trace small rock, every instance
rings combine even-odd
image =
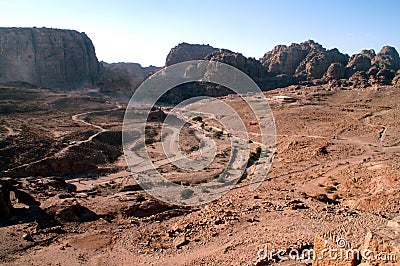
[[[30,233],[25,233],[24,235],[23,233],[23,238],[25,241],[29,241],[32,242],[33,240],[33,239]]]
[[[179,248],[189,243],[190,242],[186,239],[185,235],[181,235],[183,236],[178,236],[178,237],[174,239],[173,243],[176,248]]]

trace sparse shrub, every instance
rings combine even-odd
[[[334,186],[327,186],[325,189],[326,192],[328,193],[332,193],[337,190]]]
[[[334,194],[332,197],[333,201],[334,199],[335,201],[340,199],[340,196],[338,194]]]
[[[194,192],[193,190],[186,188],[187,189],[183,189],[181,192],[181,198],[184,199],[188,199],[193,196]]]
[[[210,191],[206,188],[204,187],[201,189],[202,193],[209,193]]]
[[[218,131],[214,132],[214,137],[218,139],[220,139],[222,137],[223,133],[222,131]]]
[[[325,187],[324,184],[319,183],[318,186],[321,187]]]
[[[333,183],[333,186],[338,186],[340,183],[336,181],[333,181],[332,185]]]
[[[201,116],[195,116],[197,117],[193,117],[192,120],[196,122],[202,122],[203,120]]]
[[[305,191],[301,191],[299,194],[304,197],[307,197],[308,196],[306,192]]]
[[[217,178],[217,182],[221,183],[225,183],[226,182],[225,178],[221,175],[220,174]]]

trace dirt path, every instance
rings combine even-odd
[[[29,163],[24,164],[13,168],[6,171],[6,172],[13,171],[18,169],[25,168],[44,161],[49,159],[56,158],[63,156],[67,151],[73,147],[78,146],[84,143],[92,141],[95,137],[102,133],[107,131],[107,129],[105,129],[100,126],[91,123],[79,118],[80,116],[84,116],[96,113],[110,112],[121,109],[123,107],[118,105],[117,107],[111,109],[96,111],[92,111],[80,113],[70,116],[73,121],[82,123],[95,128],[99,130],[99,131],[95,133],[90,136],[85,140],[77,141],[73,143],[70,144],[54,154]]]

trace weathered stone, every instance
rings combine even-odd
[[[325,49],[319,50],[312,50],[300,64],[296,70],[296,76],[305,76],[309,79],[317,79],[322,78],[327,71],[329,66],[333,63],[339,63],[346,66],[348,60],[348,56],[341,53],[336,49],[326,50]]]
[[[99,76],[100,70],[93,45],[91,41],[86,34],[71,30],[64,30],[44,28],[0,28],[0,82],[17,81],[25,81],[40,86],[68,89],[80,88],[89,85],[93,85]]]
[[[371,58],[375,56],[375,54],[373,50],[367,51],[368,50],[363,50],[360,54],[356,54],[352,55],[346,67],[346,73],[347,77],[348,77],[352,76],[355,72],[360,71],[361,71],[365,72],[369,70],[371,66]]]
[[[346,253],[346,251],[351,249],[350,245],[344,241],[341,237],[328,233],[322,235],[316,235],[314,239],[314,249],[316,257],[313,261],[312,266],[353,266],[357,265],[357,254],[351,253],[353,252]],[[336,250],[336,252],[329,252],[329,250]],[[344,254],[343,256],[339,256],[338,254]]]
[[[253,58],[248,58],[244,56],[240,53],[236,53],[229,50],[224,49],[220,49],[206,56],[204,59],[212,61],[217,61],[225,63],[234,67],[242,71],[248,75],[256,81],[261,78],[265,77],[267,72],[266,68],[257,60]]]
[[[278,74],[294,75],[297,68],[311,50],[322,50],[323,48],[321,45],[311,40],[309,40],[300,44],[293,43],[288,47],[285,45],[278,45],[274,47],[272,51],[267,52],[261,59],[260,57],[260,62],[267,68],[271,75],[280,75]]]
[[[395,76],[392,81],[393,86],[394,85],[398,85],[399,87],[400,83],[400,70],[398,70],[395,75]]]
[[[8,184],[2,180],[0,180],[0,221],[1,219],[5,219],[9,216],[12,209],[12,206],[10,198],[10,190]]]
[[[167,56],[166,61],[166,66],[168,66],[182,62],[186,61],[195,60],[199,60],[203,59],[209,54],[213,52],[219,50],[209,45],[192,44],[184,43],[180,43],[180,44],[171,49],[171,50]]]
[[[345,71],[345,67],[340,63],[332,63],[329,67],[327,71],[324,76],[326,78],[329,80],[339,80],[345,77],[346,72]]]
[[[173,243],[175,247],[176,248],[180,248],[185,245],[189,243],[190,242],[186,239],[185,235],[181,235],[181,236],[176,237],[173,242]]]
[[[362,251],[368,251],[368,258],[363,258],[363,262],[367,263],[372,266],[388,265],[391,266],[399,265],[400,261],[400,215],[394,219],[388,222],[386,226],[380,227],[368,232],[365,237],[364,242],[361,248]]]
[[[96,214],[92,211],[87,208],[74,199],[69,198],[65,199],[61,199],[56,196],[45,201],[42,205],[43,210],[48,214],[53,217],[60,221],[73,222],[83,222],[96,220],[98,218]]]
[[[101,76],[99,80],[97,81],[96,86],[100,88],[103,92],[119,92],[117,91],[131,95],[142,82],[150,75],[160,69],[157,67],[151,66],[147,67],[143,67],[139,64],[135,63],[117,63],[109,64],[102,62],[103,71]]]
[[[361,88],[365,88],[370,86],[370,83],[368,82],[368,78],[366,74],[364,72],[358,71],[352,75],[349,79],[352,83],[353,81],[353,86],[356,87]]]
[[[376,75],[370,77],[370,82],[371,84],[384,85],[388,85],[392,84],[392,81],[395,76],[395,74],[393,70],[389,69],[380,69],[376,74]]]
[[[372,60],[372,65],[376,65],[379,69],[389,69],[395,71],[399,70],[400,68],[400,58],[398,53],[394,47],[388,46],[384,46],[381,50]]]

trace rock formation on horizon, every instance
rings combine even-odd
[[[100,73],[100,66],[96,56],[94,47],[91,41],[85,33],[80,33],[73,30],[67,30],[44,28],[0,28],[0,82],[17,81],[22,81],[31,83],[40,86],[65,89],[75,89],[94,84],[98,80]]]
[[[164,65],[168,66],[182,62],[186,61],[195,60],[199,60],[204,59],[210,54],[218,50],[218,49],[213,47],[209,45],[195,44],[181,43],[176,46],[172,48],[166,58],[166,64]]]
[[[332,86],[339,86],[368,87],[372,85],[379,85],[400,84],[400,56],[394,47],[388,46],[383,47],[377,55],[374,50],[364,50],[350,57],[336,49],[326,49],[312,39],[298,44],[294,43],[288,46],[284,45],[278,45],[259,59],[245,57],[243,54],[225,49],[215,48],[209,45],[181,43],[171,49],[166,58],[166,66],[190,60],[211,60],[223,62],[238,68],[248,75],[259,85],[263,91],[296,84],[328,84]],[[111,93],[115,92],[129,97],[134,91],[150,74],[160,69],[152,66],[145,68],[136,63],[99,63],[96,57],[94,46],[86,34],[71,30],[65,30],[42,28],[0,28],[0,82],[19,81],[28,82],[38,86],[66,89],[77,89],[87,86],[95,86],[104,92]],[[221,95],[207,84],[207,93],[213,95]],[[183,94],[190,97],[190,91]],[[193,89],[193,85],[186,88]]]
[[[113,63],[109,64],[101,61],[102,67],[102,73],[100,79],[96,82],[95,86],[99,88],[104,92],[113,92],[117,91],[133,93],[136,88],[150,75],[160,69],[159,67],[151,66],[147,67],[143,67],[137,63]]]

